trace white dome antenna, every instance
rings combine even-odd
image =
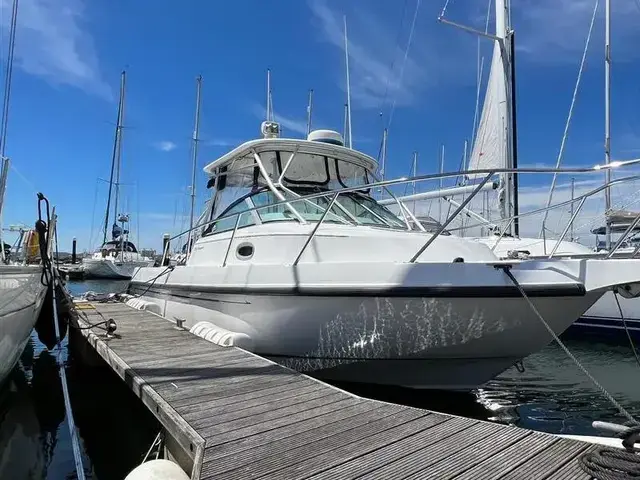
[[[344,140],[341,134],[335,131],[331,130],[315,130],[310,132],[307,138],[308,141],[312,141],[331,144],[340,146],[344,146]]]

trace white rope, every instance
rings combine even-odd
[[[588,50],[599,3],[599,0],[596,0],[595,3],[586,41],[581,60],[578,74],[567,119],[565,125],[564,131],[556,164],[556,168],[559,168],[562,162],[564,152],[569,129],[571,122],[579,88]],[[551,203],[557,179],[557,173],[554,173],[552,183],[549,192],[546,207],[548,207]],[[548,209],[545,213],[541,226],[539,237],[542,237],[548,215]]]
[[[401,65],[400,74],[398,80],[398,89],[396,89],[396,93],[393,100],[388,122],[387,131],[390,128],[392,121],[397,101],[397,91],[402,84],[403,77],[406,64],[415,29],[416,22],[419,10],[421,4],[421,0],[417,0],[413,18],[405,51],[403,61]]]
[[[638,424],[636,419],[598,382],[569,350],[560,339],[544,319],[537,309],[513,274],[510,270],[510,266],[502,265],[497,265],[496,268],[503,270],[517,288],[529,305],[531,309],[551,335],[556,342],[567,355],[576,365],[582,371],[621,414],[634,424]]]

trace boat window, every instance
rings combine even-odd
[[[351,192],[340,196],[338,200],[342,206],[362,224],[373,225],[382,227],[406,229],[406,225],[385,207],[380,205],[369,196],[355,192]]]

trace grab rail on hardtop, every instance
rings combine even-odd
[[[473,191],[447,219],[441,227],[434,233],[428,239],[408,261],[412,263],[441,235],[449,224],[461,213],[487,182],[497,174],[508,173],[516,173],[520,174],[531,173],[547,174],[551,173],[572,174],[586,174],[640,164],[640,159],[612,162],[606,165],[597,165],[593,167],[557,168],[541,168],[489,169],[458,171],[419,175],[411,177],[404,177],[388,180],[379,180],[371,183],[303,195],[293,199],[286,199],[264,205],[251,207],[239,212],[232,213],[204,222],[171,237],[169,242],[195,230],[204,228],[230,218],[237,218],[225,256],[225,261],[238,228],[241,215],[259,211],[263,209],[281,206],[292,209],[291,204],[330,196],[334,197],[326,209],[317,204],[318,210],[322,210],[323,214],[310,233],[302,249],[295,258],[297,262],[339,196],[343,194],[378,188],[385,188],[388,192],[389,187],[417,182],[471,175],[486,175]],[[567,206],[576,201],[580,201],[582,206],[586,199],[616,184],[640,179],[640,175],[633,175],[627,177],[615,179],[584,194],[573,199],[503,219],[503,221],[513,222],[515,218],[521,218],[541,213],[551,209]],[[398,200],[399,207],[407,225],[407,230],[413,229],[404,214],[408,214],[418,229],[426,231],[402,201]],[[632,229],[628,229],[619,240],[606,258],[610,258],[618,249]],[[567,225],[550,258],[554,254],[569,229]],[[166,263],[166,258],[169,252],[167,247],[163,252],[162,264]],[[579,207],[569,222],[575,221]],[[633,222],[640,223],[640,213]],[[501,233],[500,239],[508,228],[508,225]]]

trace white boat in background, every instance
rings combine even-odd
[[[547,258],[552,254],[556,257],[595,257],[599,254],[593,249],[574,241],[564,240],[566,231],[559,240],[542,234],[540,238],[520,236],[519,224],[521,215],[518,206],[518,178],[508,170],[517,168],[517,151],[515,99],[515,77],[514,62],[515,50],[514,33],[509,23],[511,17],[509,1],[495,0],[495,33],[491,64],[483,105],[470,156],[467,171],[485,171],[493,168],[504,169],[505,173],[497,174],[497,181],[484,187],[485,191],[494,190],[496,194],[500,219],[492,221],[479,215],[478,211],[466,211],[483,225],[490,226],[491,235],[472,237],[463,229],[451,230],[456,234],[466,233],[465,237],[486,245],[500,258],[507,259],[521,256]],[[627,333],[640,340],[640,299],[629,299],[618,296],[620,308],[613,292],[608,292],[574,324],[572,333],[620,336],[627,343]],[[468,194],[474,189],[477,182],[485,174],[468,174],[466,178],[469,185],[398,197],[402,201],[407,203],[434,199],[450,202],[452,196]],[[603,189],[607,205],[604,213],[610,226],[611,204],[609,189]],[[616,233],[623,233],[638,214],[626,215],[627,223],[618,228]],[[391,198],[379,202],[385,205],[393,205],[397,199]],[[547,208],[542,221],[542,229],[546,231]],[[633,247],[618,252],[628,254],[634,252]],[[546,207],[551,207],[551,193]],[[605,165],[611,163],[607,153]],[[571,220],[574,221],[580,206]],[[551,189],[552,193],[555,183],[555,177]]]
[[[279,139],[279,125],[265,121],[262,129],[264,138],[245,143],[204,168],[214,189],[207,225],[201,228],[185,265],[137,269],[129,288],[139,306],[151,309],[170,319],[184,321],[187,327],[221,343],[238,345],[282,364],[325,379],[430,388],[469,389],[477,387],[550,342],[552,338],[504,269],[508,269],[555,333],[561,334],[608,290],[619,284],[632,284],[631,295],[640,279],[640,260],[565,259],[501,261],[485,244],[459,237],[434,234],[412,227],[410,220],[417,221],[404,205],[403,221],[369,196],[375,183],[376,161],[363,153],[344,147],[340,134],[330,131],[314,131],[305,139]]]
[[[114,240],[106,243],[96,252],[91,257],[83,259],[84,278],[126,279],[131,278],[136,268],[153,266],[155,261],[154,259],[141,255],[131,241],[125,239],[121,240]]]
[[[124,117],[124,102],[125,94],[126,74],[123,70],[121,76],[120,97],[119,102],[110,179],[109,186],[109,194],[105,211],[105,218],[103,230],[103,244],[91,257],[83,259],[84,278],[125,279],[130,279],[137,267],[153,266],[155,259],[140,254],[135,245],[130,239],[128,226],[130,219],[128,214],[123,214],[118,211],[120,188],[122,133]],[[113,214],[114,222],[111,228],[112,239],[108,242],[107,238],[109,226],[111,202],[112,194],[114,202]]]

